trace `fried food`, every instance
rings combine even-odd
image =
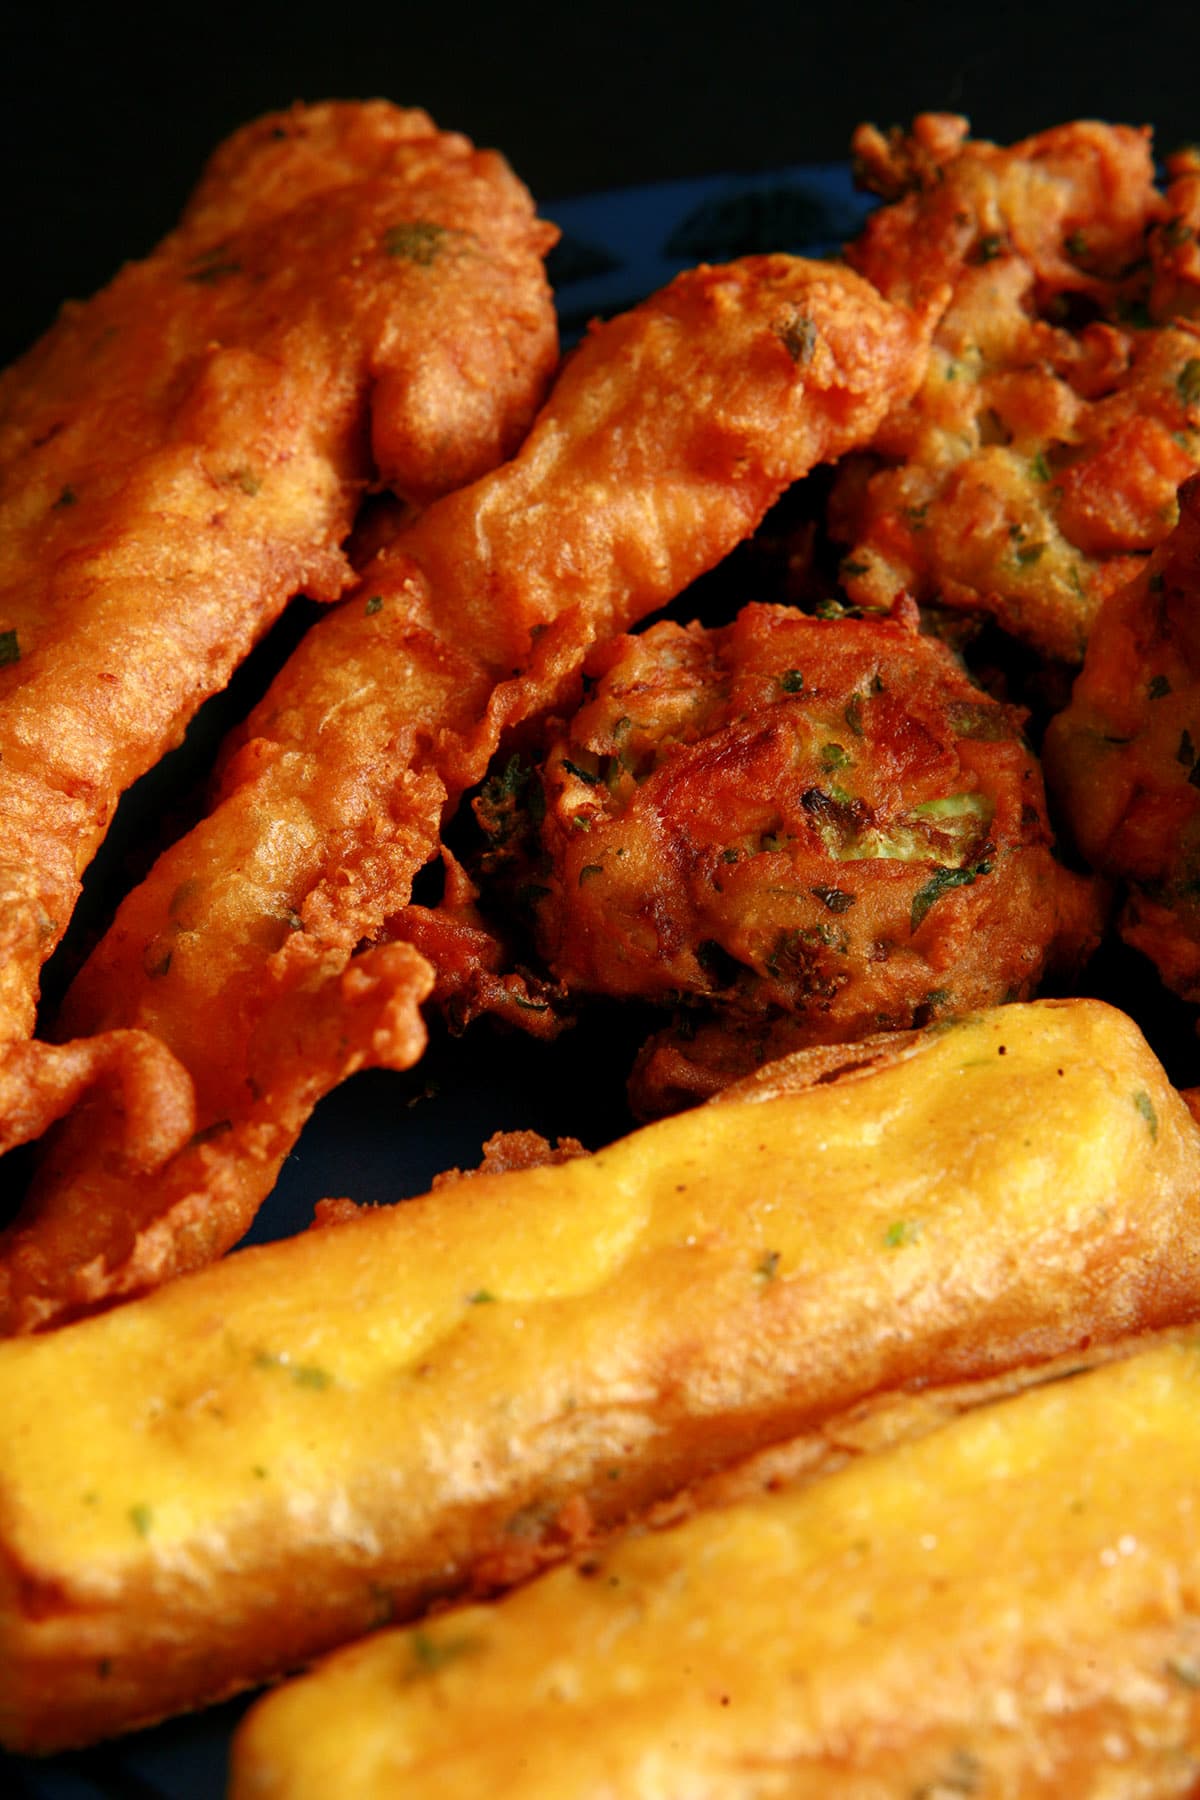
[[[381,1633],[258,1704],[237,1731],[231,1800],[382,1800],[414,1783],[449,1800],[486,1793],[558,1800],[603,1792],[660,1800],[770,1793],[821,1800],[904,1793],[1018,1795],[1027,1800],[1103,1794],[1194,1795],[1200,1775],[1200,1538],[1195,1511],[1200,1348],[1193,1337],[974,1412],[915,1443],[868,1458],[816,1485],[701,1514],[674,1531],[635,1537],[580,1558],[492,1606],[455,1610],[410,1630]]]
[[[1194,1316],[1199,1277],[1200,1131],[1128,1018],[1096,1002],[1017,1005],[923,1034],[897,1034],[846,1050],[797,1053],[738,1095],[648,1127],[592,1156],[461,1181],[431,1195],[236,1256],[98,1317],[0,1346],[0,1739],[14,1748],[48,1751],[235,1691],[446,1594],[504,1586],[738,1458],[800,1434],[841,1444],[841,1420],[880,1395],[968,1384],[1035,1380],[1040,1362],[1090,1345],[1092,1355]]]
[[[889,297],[911,304],[939,280],[952,288],[921,390],[885,420],[868,459],[855,459],[841,475],[831,504],[831,530],[850,549],[841,566],[849,594],[861,604],[887,607],[898,590],[995,620],[1047,657],[1077,664],[1101,601],[1133,575],[1174,524],[1176,488],[1200,466],[1200,266],[1193,237],[1200,220],[1200,158],[1193,150],[1170,160],[1166,193],[1156,189],[1148,133],[1088,122],[1060,126],[1005,149],[967,139],[965,119],[925,114],[906,138],[861,127],[853,143],[865,179],[887,199],[847,255]]]
[[[407,904],[414,874],[437,853],[443,814],[484,772],[502,731],[570,691],[589,645],[664,602],[746,535],[788,482],[871,434],[887,406],[919,380],[928,338],[925,318],[895,309],[852,272],[777,255],[689,273],[630,313],[597,328],[569,362],[519,456],[492,475],[438,502],[376,558],[355,596],[313,628],[252,715],[227,761],[216,808],[128,898],[68,997],[61,1026],[71,1036],[134,1027],[155,1033],[194,1080],[199,1137],[148,1178],[122,1154],[123,1120],[106,1093],[81,1106],[52,1146],[26,1213],[0,1247],[0,1321],[6,1331],[27,1329],[144,1287],[223,1252],[244,1233],[316,1097],[348,1072],[335,1032],[341,985],[386,964],[404,983],[422,982],[425,965],[405,944],[382,945],[389,917]],[[367,1020],[352,1034],[366,1061],[407,1067],[414,1038],[372,1040]],[[330,1021],[318,1047],[304,1045],[310,1008]],[[386,980],[374,977],[374,1007],[392,1005]]]
[[[585,665],[593,685],[582,708],[552,739],[536,773],[513,763],[483,789],[476,811],[496,840],[492,854],[530,910],[549,974],[568,992],[636,998],[685,1009],[679,1031],[656,1043],[639,1067],[635,1099],[645,1113],[696,1098],[800,1044],[837,1042],[1032,995],[1048,964],[1072,965],[1099,940],[1099,912],[1090,885],[1055,861],[1040,771],[1021,735],[1022,715],[983,694],[942,643],[919,634],[915,606],[901,602],[890,616],[814,618],[783,606],[747,605],[730,625],[708,630],[665,622],[600,647]]]
[[[555,236],[501,158],[434,129],[427,115],[381,103],[296,107],[245,127],[217,152],[178,227],[145,262],[126,266],[94,300],[66,308],[52,331],[0,380],[0,1058],[6,1056],[0,1148],[37,1133],[65,1106],[82,1052],[23,1044],[33,1030],[41,966],[63,935],[88,864],[124,789],[159,758],[297,591],[331,601],[354,579],[340,549],[365,489],[382,481],[417,503],[484,471],[515,447],[543,393],[557,352],[554,313],[541,259]],[[156,1086],[179,1085],[163,1052],[136,1033],[122,1033],[100,1059],[148,1113]],[[162,1160],[164,1132],[150,1130],[128,1146],[134,1161]],[[172,1149],[193,1129],[184,1119]]]
[[[1123,883],[1124,903],[1118,926],[1123,937],[1152,960],[1166,984],[1192,1003],[1200,1002],[1200,635],[1200,480],[1192,479],[1180,492],[1180,524],[1136,578],[1106,601],[1097,620],[1068,708],[1051,722],[1045,738],[1046,772],[1070,827],[1090,864]]]

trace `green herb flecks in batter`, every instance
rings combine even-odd
[[[910,920],[911,929],[915,932],[938,900],[949,890],[956,887],[972,885],[978,877],[991,873],[991,861],[983,861],[970,867],[957,869],[945,867],[937,869],[927,882],[921,887],[913,898]]]
[[[1179,397],[1185,405],[1190,407],[1200,401],[1200,357],[1192,357],[1185,362],[1176,379],[1176,387]]]
[[[805,315],[794,309],[789,315],[774,326],[775,333],[794,364],[801,366],[811,361],[817,343],[817,334],[814,322]]]
[[[1152,1139],[1156,1141],[1158,1133],[1158,1121],[1156,1112],[1149,1094],[1144,1090],[1139,1089],[1132,1096],[1133,1104],[1146,1123]]]
[[[385,253],[390,256],[408,261],[422,267],[429,267],[445,248],[449,238],[463,235],[433,221],[415,220],[392,226],[384,235],[382,242]]]
[[[447,1666],[483,1649],[483,1639],[470,1635],[436,1636],[423,1629],[416,1629],[410,1640],[412,1660],[403,1678],[409,1682],[434,1676]]]

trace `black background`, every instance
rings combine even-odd
[[[297,99],[380,95],[428,109],[439,124],[504,150],[540,200],[642,181],[842,158],[856,121],[905,122],[921,108],[966,111],[978,133],[1003,141],[1077,115],[1155,124],[1161,149],[1200,135],[1200,14],[1184,0],[1007,7],[836,0],[820,8],[742,0],[720,6],[653,4],[631,8],[516,3],[475,9],[458,3],[260,6],[108,7],[22,0],[0,35],[0,244],[0,360],[9,361],[49,323],[60,299],[92,292],[124,258],[141,254],[170,226],[211,145],[246,118]]]

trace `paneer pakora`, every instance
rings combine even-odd
[[[386,1800],[419,1782],[447,1800],[472,1800],[482,1792],[533,1800],[582,1800],[601,1792],[658,1800],[780,1794],[792,1800],[863,1800],[863,1796],[1019,1796],[1024,1800],[1117,1794],[1188,1800],[1200,1779],[1200,1642],[1195,1609],[1200,1561],[1194,1494],[1200,1470],[1196,1431],[1199,1346],[1193,1336],[987,1407],[809,1485],[791,1485],[695,1516],[676,1528],[589,1550],[491,1607],[460,1608],[411,1630],[380,1633],[270,1696],[251,1712],[236,1736],[231,1800],[324,1800],[334,1787],[347,1800]]]
[[[957,1407],[1006,1376],[1016,1387],[1039,1381],[1045,1359],[1107,1359],[1133,1336],[1186,1323],[1200,1282],[1200,1130],[1131,1021],[1107,1005],[1073,1000],[999,1009],[938,1031],[890,1035],[838,1053],[800,1052],[737,1094],[643,1128],[588,1156],[488,1173],[235,1255],[92,1319],[0,1344],[0,1742],[38,1751],[89,1740],[238,1690],[440,1598],[501,1590],[746,1456],[801,1437],[816,1464],[862,1439],[858,1410],[885,1397],[953,1389]]]

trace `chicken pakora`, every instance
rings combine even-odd
[[[82,879],[123,791],[182,736],[185,726],[297,592],[333,601],[354,581],[341,547],[367,488],[383,482],[418,503],[487,470],[514,448],[542,397],[557,354],[555,315],[542,263],[556,236],[502,158],[434,128],[427,115],[381,102],[297,107],[246,126],[217,152],[179,225],[145,261],[128,265],[90,302],[66,307],[50,333],[0,379],[0,1052],[1,1149],[39,1132],[78,1095],[80,1080],[111,1076],[132,1102],[130,1155],[151,1167],[193,1130],[184,1104],[155,1120],[154,1089],[181,1085],[160,1045],[134,1031],[87,1052],[32,1042],[41,968],[65,932]]]

